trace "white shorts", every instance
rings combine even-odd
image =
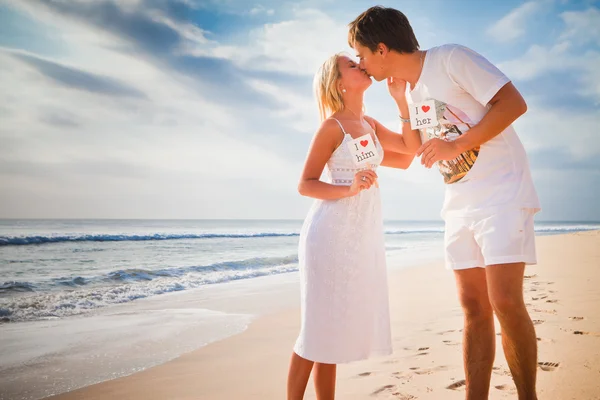
[[[536,264],[535,236],[534,227],[534,211],[530,209],[519,209],[509,208],[492,214],[464,217],[451,216],[446,218],[445,229],[445,246],[446,268],[457,270],[494,265],[523,262],[527,264]]]

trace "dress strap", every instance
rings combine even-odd
[[[345,136],[346,134],[347,136],[347,134],[342,125],[340,121],[335,118],[331,117],[330,118],[330,119],[335,120],[338,124]]]

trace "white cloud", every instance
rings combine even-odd
[[[251,9],[249,12],[250,15],[254,15],[265,14],[271,16],[275,14],[275,10],[273,9],[268,9],[261,5],[260,5]]]
[[[277,161],[281,166],[275,173],[284,173],[287,163],[275,154],[229,134],[240,128],[240,122],[230,118],[230,112],[213,104],[177,82],[168,80],[166,76],[158,71],[152,84],[142,87],[153,101],[140,101],[105,97],[60,86],[44,77],[34,70],[16,60],[11,60],[9,56],[0,56],[0,68],[2,72],[3,102],[10,105],[9,115],[3,119],[2,136],[20,139],[22,144],[19,151],[0,152],[4,159],[19,161],[35,160],[40,162],[57,163],[85,161],[117,160],[144,168],[155,168],[159,165],[165,170],[194,172],[200,176],[214,174],[214,168],[219,169],[219,178],[255,177],[256,170],[264,170]],[[81,127],[74,130],[66,130],[61,126],[47,126],[39,117],[45,112],[64,111],[74,116]],[[239,170],[237,163],[247,164],[248,168]],[[30,82],[32,85],[23,85],[19,82]]]
[[[530,80],[548,72],[568,70],[580,65],[581,61],[571,57],[569,50],[570,45],[566,42],[562,42],[549,48],[538,45],[532,45],[523,56],[516,59],[499,64],[499,66],[509,77],[519,80]]]
[[[571,89],[579,94],[592,99],[596,104],[600,104],[600,52],[595,46],[600,45],[600,10],[592,7],[584,11],[572,11],[564,12],[560,15],[565,25],[555,44],[547,46],[532,44],[524,55],[515,59],[501,63],[500,68],[510,77],[517,80],[531,80],[552,72],[567,73],[579,84]]]
[[[148,13],[152,20],[163,24],[174,30],[176,32],[183,38],[197,44],[204,45],[212,42],[206,38],[207,32],[195,25],[190,23],[181,23],[175,21],[156,10],[149,10]]]
[[[566,26],[566,30],[561,36],[561,40],[571,40],[574,45],[584,45],[590,43],[595,44],[600,46],[600,10],[596,8],[590,8],[585,11],[570,11],[562,13],[561,16]]]
[[[14,55],[15,51],[8,49],[0,51],[0,98],[2,121],[0,128],[0,163],[12,169],[0,169],[1,217],[157,217],[188,218],[235,217],[237,211],[230,210],[243,198],[253,204],[238,217],[284,217],[295,205],[303,212],[303,200],[294,194],[299,165],[287,159],[273,147],[265,146],[261,136],[266,133],[247,123],[234,107],[220,105],[203,95],[189,79],[152,60],[115,50],[121,39],[104,36],[102,42],[84,39],[98,35],[96,29],[79,24],[65,24],[63,18],[46,13],[43,20],[56,26],[57,35],[63,35],[69,51],[57,59],[45,58],[46,61],[125,82],[143,92],[147,99],[126,99],[100,95],[59,84]],[[280,199],[286,199],[286,210],[277,215]],[[34,54],[17,51],[31,57],[42,58]],[[84,35],[65,35],[76,30]],[[267,113],[262,117],[268,120],[272,116]]]
[[[250,80],[248,83],[257,90],[278,99],[285,107],[278,111],[274,111],[273,115],[289,121],[290,126],[301,132],[312,132],[319,123],[319,121],[316,104],[313,98],[304,96],[291,92],[284,92],[281,88],[267,82],[259,80]]]
[[[540,4],[534,1],[529,1],[512,10],[512,11],[488,28],[487,33],[494,40],[501,43],[511,42],[525,34],[528,20],[532,16],[540,9]]]
[[[579,160],[600,156],[600,143],[597,139],[597,131],[600,124],[600,113],[581,112],[562,109],[558,107],[549,108],[541,105],[541,99],[530,97],[528,101],[528,112],[515,122],[515,128],[528,151],[539,151],[551,149],[560,149],[569,154],[575,159]]]
[[[534,79],[551,72],[569,73],[580,84],[571,90],[589,98],[600,105],[600,65],[600,52],[593,50],[589,50],[584,53],[572,50],[572,46],[567,42],[561,42],[549,48],[537,45],[532,45],[524,55],[516,59],[499,64],[499,68],[512,79],[525,81]]]
[[[348,49],[346,38],[347,32],[347,24],[333,19],[328,15],[316,9],[294,9],[293,18],[280,22],[267,24],[250,32],[245,42],[226,45],[189,47],[185,50],[191,55],[219,57],[229,59],[244,68],[284,72],[299,75],[313,75],[321,64],[334,53]]]

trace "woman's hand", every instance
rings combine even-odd
[[[377,174],[371,170],[363,170],[365,171],[360,171],[355,174],[354,180],[350,188],[350,196],[357,195],[360,191],[369,189],[375,182],[377,178]]]
[[[406,102],[405,91],[406,93],[406,86],[407,82],[401,79],[392,77],[387,77],[387,84],[390,95],[398,102]]]

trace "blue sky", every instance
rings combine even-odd
[[[310,139],[318,124],[316,105],[311,94],[312,77],[318,66],[335,51],[351,51],[346,44],[347,23],[375,2],[198,0],[0,0],[0,169],[0,217],[53,218],[303,218],[311,201],[296,194],[297,182]],[[543,0],[535,1],[451,1],[425,0],[382,3],[402,10],[410,19],[423,49],[446,43],[461,43],[485,55],[508,75],[526,98],[530,111],[514,125],[528,151],[533,175],[544,208],[539,220],[600,220],[600,110],[600,3],[596,1]],[[417,161],[406,171],[380,170],[385,219],[438,219],[443,197],[443,182],[437,171],[423,169]],[[375,83],[366,95],[367,112],[392,129],[398,128],[397,113],[383,83]]]

